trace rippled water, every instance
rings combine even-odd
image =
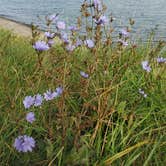
[[[133,32],[137,35],[141,35],[143,37],[149,34],[153,30],[155,30],[157,39],[162,39],[166,40],[166,0],[104,0],[104,3],[108,6],[107,14],[111,13],[117,19],[114,23],[115,28],[118,29],[127,25],[128,25],[128,20],[131,16],[136,22],[133,28]],[[81,3],[84,0],[0,0],[0,16],[6,17],[23,23],[30,24],[33,22],[40,25],[40,26],[44,27],[44,17],[49,14],[56,13],[61,13],[61,17],[66,20],[69,24],[74,23],[79,13]]]

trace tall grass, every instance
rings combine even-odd
[[[147,42],[146,45],[124,47],[118,44],[112,45],[102,45],[99,41],[94,48],[90,49],[84,46],[79,47],[71,52],[66,50],[64,45],[59,42],[45,53],[40,54],[42,57],[42,65],[38,65],[38,54],[32,47],[30,43],[27,39],[16,36],[5,30],[0,30],[0,127],[0,165],[50,165],[48,166],[57,165],[123,165],[127,166],[132,165],[153,165],[164,166],[166,162],[165,156],[166,148],[166,126],[165,122],[166,100],[165,94],[166,90],[165,86],[166,82],[165,63],[157,63],[156,58],[161,57],[166,55],[165,46],[165,42],[159,42],[156,46],[151,42]],[[40,107],[31,108],[30,111],[35,112],[36,120],[32,125],[25,120],[26,111],[23,105],[23,99],[28,95],[42,94],[49,89],[54,89],[60,85],[65,89],[61,97],[45,103]],[[17,136],[25,134],[30,135],[36,140],[36,146],[32,152],[24,153],[20,153],[15,150],[13,146],[14,140]],[[141,62],[146,59],[149,60],[152,71],[149,73],[142,69]],[[80,71],[84,71],[89,74],[89,78],[85,78],[80,75]],[[139,92],[139,88],[143,89],[146,93],[148,97],[144,98]]]

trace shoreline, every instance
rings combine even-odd
[[[0,17],[0,28],[9,30],[16,34],[20,36],[28,37],[32,37],[32,35],[31,26],[17,21],[15,21],[11,19],[2,17],[1,15]]]
[[[24,23],[14,20],[13,20],[9,18],[3,17],[1,14],[0,17],[0,29],[5,29],[10,31],[19,36],[27,37],[32,38],[32,34],[31,25]],[[164,38],[157,40],[153,40],[154,44],[155,43],[159,41],[163,41],[166,42],[166,37],[162,37]],[[147,43],[147,40],[142,40],[143,43]],[[41,32],[43,32],[43,30],[38,30]]]

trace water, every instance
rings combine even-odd
[[[156,38],[157,40],[161,39],[166,40],[166,0],[104,0],[104,2],[107,6],[108,10],[107,9],[107,14],[111,13],[116,19],[114,23],[114,26],[117,31],[121,28],[128,25],[128,19],[131,18],[135,19],[136,22],[133,28],[134,34],[142,37],[143,38],[149,34],[152,30],[156,30]],[[34,23],[44,27],[45,22],[44,19],[46,15],[54,13],[61,13],[61,18],[68,22],[68,24],[75,23],[76,19],[79,14],[80,7],[82,0],[0,0],[0,16],[2,16],[17,21],[28,24]]]

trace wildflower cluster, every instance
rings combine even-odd
[[[36,106],[36,107],[41,105],[43,100],[43,99],[42,95],[38,94],[32,97],[33,96],[26,96],[23,102],[25,108],[28,109],[33,105]]]
[[[149,73],[151,70],[151,68],[148,61],[146,60],[147,61],[142,61],[141,63],[142,67],[145,71]],[[160,57],[159,57],[155,59],[157,63],[166,63],[166,58]]]
[[[48,30],[44,32],[44,36],[41,41],[34,37],[33,46],[38,56],[40,66],[42,62],[42,57],[47,50],[53,57],[52,50],[57,37],[60,41],[60,45],[62,49],[62,57],[58,54],[57,58],[54,63],[51,58],[51,69],[49,74],[58,82],[63,82],[63,86],[59,86],[54,90],[49,89],[42,94],[37,94],[33,96],[26,96],[23,101],[24,108],[28,110],[32,108],[41,107],[44,102],[48,102],[61,96],[63,92],[63,88],[66,87],[69,89],[74,86],[69,84],[72,80],[75,88],[74,93],[74,98],[73,96],[68,100],[64,97],[62,102],[59,108],[62,109],[61,114],[57,117],[62,117],[62,137],[66,136],[67,131],[66,129],[70,123],[64,122],[64,120],[68,115],[68,113],[62,111],[68,109],[68,105],[64,102],[72,103],[69,107],[73,109],[77,108],[77,102],[75,103],[71,100],[79,99],[78,109],[81,109],[85,117],[93,111],[87,111],[90,110],[97,111],[98,117],[93,119],[98,119],[102,121],[108,118],[106,110],[110,111],[110,115],[112,116],[112,108],[108,108],[112,104],[108,104],[114,93],[115,86],[113,86],[114,80],[117,86],[119,77],[123,77],[123,69],[128,67],[128,63],[123,66],[123,54],[121,54],[129,44],[131,34],[129,28],[125,28],[120,30],[118,39],[116,41],[118,51],[110,58],[110,54],[109,48],[111,47],[112,41],[110,31],[103,33],[110,20],[104,14],[103,3],[99,0],[94,0],[90,4],[85,0],[81,8],[83,14],[87,20],[92,16],[92,28],[86,22],[85,31],[86,34],[79,34],[81,31],[81,24],[78,20],[78,26],[74,25],[68,26],[64,21],[60,20],[58,14],[54,14],[46,17],[48,28]],[[26,135],[22,135],[15,138],[14,147],[20,152],[31,152],[35,146],[35,140],[31,137]],[[85,68],[79,66],[77,59],[79,56],[77,49],[82,53],[83,49],[87,51],[91,56],[82,59],[80,63],[84,64]],[[140,62],[143,70],[150,73],[152,69],[151,61],[145,60]],[[25,120],[31,124],[36,120],[34,112],[31,111],[26,114]],[[141,96],[145,98],[150,95],[140,88],[137,87],[136,93]],[[74,74],[73,68],[78,69],[76,74],[81,77],[79,86],[76,84],[80,81],[74,82],[73,76]],[[81,133],[82,121],[83,121],[81,116],[77,125],[79,132],[77,136]],[[158,57],[155,61],[161,64],[166,63],[166,58]],[[45,70],[44,66],[41,71],[46,75],[47,73],[47,69]],[[51,30],[49,27],[53,22],[55,29]],[[77,117],[72,117],[74,120],[72,128],[75,125]],[[114,59],[118,61],[117,65],[112,64]],[[54,69],[55,63],[58,63],[58,69]],[[96,122],[87,122],[92,124],[92,126],[96,124]],[[64,63],[61,68],[59,64],[63,61]],[[93,78],[95,79],[97,76],[97,81],[93,83]],[[75,50],[78,56],[74,57]],[[89,8],[94,10],[91,14]],[[96,102],[101,102],[97,105],[96,109]],[[59,78],[59,74],[64,75]],[[90,101],[88,104],[83,102]],[[118,57],[120,51],[120,60]],[[55,77],[54,73],[58,73]],[[66,95],[70,95],[70,91]],[[94,140],[96,135],[94,133]],[[110,73],[109,70],[113,70]],[[101,85],[105,85],[102,88]],[[116,99],[117,97],[117,91],[116,93]],[[99,111],[103,109],[103,112]]]
[[[150,73],[152,69],[149,64],[149,61],[145,60],[147,61],[142,61],[141,63],[143,70],[144,70],[149,73],[149,71]],[[166,63],[166,58],[160,57],[159,57],[155,59],[157,63]],[[139,89],[139,93],[144,96],[145,99],[147,96],[147,94],[141,89]]]
[[[54,38],[59,38],[67,52],[72,52],[77,48],[81,46],[85,46],[88,48],[92,49],[95,47],[95,43],[99,42],[98,38],[102,38],[103,37],[98,37],[102,35],[101,27],[104,27],[109,24],[109,19],[104,15],[103,10],[103,5],[101,1],[99,0],[94,0],[89,6],[86,1],[83,3],[82,8],[82,12],[85,12],[87,9],[87,13],[89,7],[94,9],[93,10],[95,11],[95,15],[92,15],[92,20],[95,24],[96,26],[91,28],[96,30],[96,34],[94,37],[89,35],[88,25],[86,25],[86,31],[87,35],[82,37],[77,34],[81,32],[80,23],[76,26],[77,25],[73,25],[67,26],[65,22],[59,19],[59,14],[53,14],[46,17],[47,27],[48,25],[48,31],[44,31],[44,38],[36,41],[33,41],[33,48],[37,51],[38,57],[40,57],[41,52],[49,50],[54,44],[55,42]],[[55,29],[53,30],[49,29],[51,24],[55,24]],[[42,58],[39,58],[39,61],[40,65],[41,65]],[[124,41],[123,45],[129,45],[125,43],[127,41]],[[86,18],[87,17],[91,16],[87,14]],[[35,36],[34,38],[39,38]],[[34,30],[35,32],[35,29],[31,29]]]
[[[26,96],[23,102],[25,109],[29,109],[30,107],[34,105],[34,106],[38,107],[36,106],[41,106],[44,98],[46,101],[51,100],[52,100],[57,97],[58,97],[62,94],[63,90],[63,88],[61,87],[57,87],[55,91],[51,92],[52,91],[48,90],[43,94],[43,96],[39,94],[38,94],[32,97],[33,96]]]
[[[166,58],[160,57],[159,57],[156,59],[158,63],[166,63]]]
[[[118,41],[121,45],[127,47],[125,46],[129,46],[128,45],[127,39],[128,39],[130,34],[129,34],[128,30],[124,29],[122,29],[119,34],[120,36],[119,40]]]
[[[35,106],[36,107],[41,106],[44,99],[47,101],[50,100],[52,100],[60,96],[63,92],[63,88],[61,87],[57,87],[55,91],[52,92],[49,90],[44,93],[42,97],[42,95],[38,94],[32,97],[33,96],[26,96],[23,102],[25,109],[29,109],[31,106]],[[33,138],[26,135],[22,135],[24,136],[19,136],[16,138],[13,146],[20,152],[26,152],[30,151],[30,153],[35,146],[35,140]],[[35,114],[33,112],[29,112],[28,114],[27,112],[26,119],[27,121],[32,124],[35,120]]]

